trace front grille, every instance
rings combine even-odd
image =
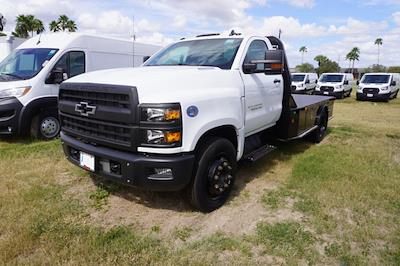
[[[60,88],[59,99],[59,107],[61,124],[63,132],[82,141],[93,144],[120,149],[134,151],[136,148],[136,134],[138,126],[137,117],[138,100],[136,88],[132,87],[97,84],[63,83]],[[81,106],[83,102],[87,106],[91,106],[95,111],[86,114],[81,112],[77,106]]]
[[[334,91],[334,87],[325,86],[321,86],[320,89],[322,92],[333,92]]]
[[[87,91],[65,90],[60,91],[59,99],[62,100],[77,102],[89,102],[94,105],[98,105],[114,107],[121,108],[130,108],[129,95],[116,93],[110,93]]]
[[[123,124],[107,123],[86,118],[80,118],[75,116],[71,116],[64,114],[60,114],[63,130],[70,134],[75,135],[79,137],[88,139],[88,141],[93,141],[98,140],[112,144],[116,144],[127,147],[131,147],[132,130],[129,126]]]
[[[377,88],[364,88],[363,91],[364,94],[371,94],[375,95],[379,94],[379,89]]]

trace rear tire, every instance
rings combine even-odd
[[[58,114],[56,110],[47,110],[41,112],[33,118],[31,125],[31,135],[36,138],[43,140],[50,140],[55,138],[59,135],[60,129],[60,123],[58,118]]]
[[[227,200],[231,192],[235,179],[237,165],[236,156],[236,150],[233,145],[229,140],[222,138],[211,138],[201,146],[198,153],[196,171],[192,182],[189,188],[189,194],[190,200],[193,206],[200,211],[206,213],[211,212],[221,207]]]
[[[310,135],[312,141],[315,143],[319,143],[325,138],[328,125],[328,115],[326,111],[322,111],[319,122],[318,127],[312,134],[311,137]]]

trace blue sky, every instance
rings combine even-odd
[[[210,32],[222,32],[234,28],[246,33],[269,34],[276,35],[280,27],[283,32],[283,39],[286,45],[291,66],[301,63],[301,56],[297,49],[304,45],[309,49],[305,57],[305,61],[315,64],[313,58],[319,54],[324,54],[336,61],[340,61],[341,66],[348,66],[345,57],[348,51],[357,45],[361,50],[361,57],[358,66],[368,66],[377,62],[377,48],[373,42],[378,36],[383,38],[381,62],[386,65],[400,65],[400,53],[398,49],[400,41],[400,0],[338,0],[334,1],[320,0],[194,0],[121,0],[107,1],[103,0],[93,1],[65,0],[0,0],[0,12],[4,14],[8,20],[6,31],[11,31],[15,25],[14,20],[17,14],[33,14],[44,21],[46,25],[60,14],[66,14],[76,21],[80,31],[130,38],[132,34],[132,17],[135,17],[135,33],[139,41],[166,44],[187,36]]]

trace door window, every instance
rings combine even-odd
[[[53,70],[59,68],[63,70],[63,71],[67,76],[69,78],[76,76],[85,72],[85,53],[81,51],[70,51],[72,52],[65,53],[54,66]]]
[[[261,40],[254,40],[250,45],[247,52],[244,62],[245,64],[249,63],[254,60],[265,60],[266,58],[266,54],[268,50],[267,46],[265,42]],[[265,69],[265,68],[264,64],[257,64],[257,70],[261,70]]]

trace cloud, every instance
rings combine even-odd
[[[315,5],[315,0],[287,0],[288,3],[294,6],[304,8],[313,8]]]

